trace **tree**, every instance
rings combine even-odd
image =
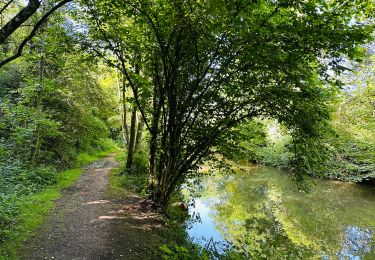
[[[184,180],[210,153],[222,134],[241,120],[259,116],[272,117],[289,126],[294,135],[302,140],[317,138],[329,116],[327,103],[335,89],[334,79],[328,71],[339,73],[343,70],[342,57],[360,58],[359,45],[369,40],[372,27],[363,21],[371,14],[371,3],[362,1],[289,1],[285,0],[273,1],[264,0],[260,1],[150,1],[146,0],[117,2],[109,0],[97,1],[84,1],[90,30],[85,37],[91,41],[91,47],[97,54],[122,71],[126,78],[150,135],[149,179],[152,196],[161,207],[165,206]],[[108,52],[114,54],[118,61],[109,59]],[[148,97],[148,102],[141,104],[140,98]],[[323,86],[322,82],[331,82],[329,86]],[[143,72],[140,76],[136,71],[136,67]]]
[[[331,144],[333,156],[330,168],[326,175],[331,178],[348,180],[358,182],[366,181],[373,182],[375,179],[375,152],[373,148],[375,145],[375,97],[374,74],[375,70],[374,61],[374,55],[369,54],[364,63],[360,66],[354,66],[354,71],[348,74],[348,81],[345,89],[341,91],[338,107],[334,114],[333,123],[336,134],[327,141]]]

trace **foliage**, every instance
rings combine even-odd
[[[109,0],[95,1],[83,1],[82,16],[89,28],[84,34],[85,41],[97,56],[105,59],[109,65],[116,67],[124,74],[150,134],[150,188],[155,200],[164,207],[190,173],[194,170],[218,143],[221,136],[243,119],[259,116],[271,117],[288,126],[295,141],[294,146],[298,152],[292,164],[306,174],[312,174],[314,166],[321,166],[318,140],[326,130],[330,109],[329,104],[336,89],[334,80],[328,71],[334,71],[337,75],[343,70],[342,59],[345,55],[351,59],[361,60],[363,54],[360,45],[371,39],[372,26],[365,21],[371,12],[371,3],[360,1],[310,1],[306,2],[296,1],[183,1],[172,2],[143,0],[118,2]],[[333,83],[323,85],[323,81]],[[116,58],[112,58],[108,53],[113,54]]]
[[[219,141],[219,145],[218,152],[222,154],[227,158],[231,160],[245,160],[253,162],[259,162],[262,156],[259,154],[259,150],[266,146],[266,139],[265,126],[259,121],[245,121],[238,126],[232,128],[227,131],[225,135],[221,136],[221,140]]]
[[[60,13],[55,10],[70,0],[55,2],[30,0],[27,5],[22,1],[10,1],[0,12],[0,18],[7,18],[13,25],[0,27],[0,69],[0,241],[6,240],[17,225],[15,216],[23,216],[18,201],[53,185],[59,186],[60,170],[83,165],[96,158],[97,152],[113,151],[117,147],[109,138],[120,139],[121,131],[125,131],[128,165],[120,167],[121,174],[111,176],[111,184],[150,195],[164,211],[172,197],[179,193],[187,179],[197,172],[200,165],[218,152],[236,160],[244,159],[289,168],[301,179],[306,175],[313,176],[322,173],[329,177],[359,181],[374,178],[374,87],[371,81],[363,88],[341,93],[343,100],[333,122],[337,137],[332,133],[330,118],[341,83],[338,79],[346,69],[347,60],[362,61],[365,51],[361,45],[372,40],[373,25],[370,21],[374,10],[372,3],[360,0],[346,1],[242,0],[236,1],[218,0],[194,1],[136,0],[81,0]],[[287,128],[287,138],[267,144],[265,127],[260,119],[270,118]],[[271,231],[279,229],[277,224],[261,234],[254,233],[244,239],[254,244],[254,239],[265,236],[278,242],[286,235],[275,236]],[[263,228],[274,220],[268,211],[260,220],[255,216],[248,221],[248,227]],[[168,257],[187,254],[186,247],[174,246],[163,248]],[[126,103],[132,107],[130,139],[126,132]],[[148,149],[143,142],[139,151],[133,156],[143,132],[143,122],[147,130]],[[17,49],[14,58],[18,58],[22,51],[25,55],[11,64],[7,60]],[[263,258],[256,249],[251,248],[247,256]],[[20,17],[22,8],[32,10],[27,17]],[[20,26],[26,21],[33,23],[33,27]],[[206,253],[202,251],[193,254],[204,258]],[[260,245],[273,252],[273,245]],[[55,16],[44,23],[53,11]],[[137,112],[139,124],[136,131]],[[284,245],[276,245],[285,250]]]
[[[374,65],[374,55],[367,59],[366,63],[355,70],[356,72],[352,75],[350,84],[354,89],[346,89],[341,96],[342,100],[339,104],[334,119],[334,126],[336,130],[336,136],[330,139],[334,157],[331,171],[327,172],[327,177],[354,181],[358,182],[375,179],[375,117],[374,112],[375,108]]]
[[[0,122],[1,126],[0,130],[1,138],[0,146],[3,152],[1,156],[14,159],[20,159],[31,162],[32,160],[36,160],[35,155],[36,151],[42,150],[44,152],[43,146],[50,140],[60,135],[59,127],[58,123],[48,118],[48,115],[35,109],[19,103],[17,104],[11,104],[5,100],[0,106],[2,117]],[[48,153],[44,154],[39,153],[37,156],[43,157],[48,160]],[[36,141],[39,136],[43,137],[39,141],[38,147],[36,147]],[[32,147],[35,149],[30,149]]]
[[[268,143],[267,146],[260,150],[259,153],[261,154],[261,158],[262,158],[260,162],[265,165],[271,166],[283,169],[285,170],[289,168],[290,162],[291,161],[293,157],[293,153],[292,152],[288,150],[287,146],[291,143],[291,137],[289,136],[282,136],[284,137],[279,139],[274,142]]]
[[[310,175],[314,172],[316,176],[327,178],[358,182],[369,181],[374,180],[375,168],[374,153],[375,141],[374,104],[373,65],[373,56],[369,55],[366,59],[364,64],[354,69],[354,71],[347,76],[349,79],[340,93],[339,98],[335,105],[336,109],[331,119],[331,131],[320,131],[322,134],[320,138],[315,140],[310,138],[292,137],[293,133],[287,131],[283,133],[279,133],[280,136],[274,140],[268,135],[268,143],[266,147],[255,149],[261,156],[261,163],[281,168],[286,170],[299,171],[305,166],[305,173]],[[274,126],[265,126],[269,129]]]
[[[164,260],[171,259],[175,260],[182,259],[187,259],[185,260],[192,259],[190,260],[198,259],[207,260],[211,258],[209,258],[209,254],[207,251],[200,248],[196,245],[192,245],[188,248],[184,246],[180,246],[175,244],[166,245],[161,246],[160,249],[162,252],[162,259],[166,259]]]
[[[60,8],[73,0],[65,0],[55,3],[49,1],[29,0],[27,4],[22,1],[11,0],[4,3],[2,3],[0,14],[2,23],[0,30],[0,42],[3,46],[1,55],[0,68],[13,61],[21,56],[25,47],[35,36],[37,32],[41,30],[50,16]],[[21,26],[27,21],[34,20],[37,19],[34,25],[30,26]]]
[[[5,203],[0,203],[0,259],[17,259],[17,252],[26,239],[28,239],[38,227],[42,224],[47,212],[51,209],[55,200],[61,196],[61,191],[76,181],[82,172],[82,169],[72,169],[58,174],[55,184],[48,187],[42,191],[31,195],[19,197],[8,197],[8,200],[0,195],[0,201]]]

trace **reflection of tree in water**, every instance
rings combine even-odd
[[[204,188],[201,194],[204,201],[209,205],[211,212],[210,216],[214,221],[217,230],[221,233],[225,240],[229,241],[240,254],[245,258],[297,259],[312,256],[316,258],[337,259],[374,259],[375,247],[375,202],[374,190],[369,190],[357,185],[333,182],[321,182],[313,188],[311,193],[305,194],[298,192],[289,177],[264,167],[260,167],[258,173],[254,168],[252,173],[238,173],[234,175],[226,176],[215,175],[207,177],[203,182]]]
[[[247,258],[256,259],[269,259],[270,255],[274,259],[287,258],[296,259],[305,257],[311,254],[310,250],[304,246],[295,244],[288,236],[285,231],[283,225],[279,220],[277,215],[281,207],[281,202],[280,195],[273,190],[267,189],[265,185],[251,191],[247,189],[246,196],[241,199],[237,198],[238,193],[233,193],[229,200],[215,206],[218,213],[214,217],[219,229],[225,238],[232,243],[234,248],[237,253]],[[228,252],[229,255],[235,252]],[[229,184],[228,188],[231,189]]]
[[[367,228],[362,228],[354,226],[348,226],[345,231],[345,238],[343,242],[342,248],[338,255],[340,259],[351,259],[355,258],[366,259],[375,259],[375,234],[374,230]]]

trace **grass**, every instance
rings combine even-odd
[[[93,161],[95,161],[104,156],[108,154],[113,153],[119,151],[119,149],[115,143],[112,140],[108,139],[104,139],[102,140],[101,141],[101,151],[97,152],[93,154],[85,153],[81,153],[77,156],[75,165],[78,167],[81,167]]]
[[[106,190],[106,194],[108,198],[116,200],[120,200],[125,197],[129,194],[129,191],[125,188],[126,186],[124,182],[125,181],[124,176],[119,174],[120,171],[123,166],[123,163],[125,160],[126,155],[124,151],[120,151],[122,152],[117,153],[115,157],[116,162],[118,162],[118,166],[110,172],[109,179],[109,185],[108,185]]]
[[[17,253],[21,248],[23,243],[32,236],[36,229],[42,225],[47,215],[54,206],[56,199],[60,198],[62,194],[62,190],[70,186],[79,178],[83,171],[81,168],[76,168],[59,173],[57,183],[48,187],[42,191],[22,198],[18,202],[20,211],[17,217],[17,227],[11,234],[9,239],[0,245],[0,260],[4,260],[17,259]],[[97,160],[101,157],[118,150],[118,148],[111,147],[110,149],[91,155],[87,154],[80,154],[77,158],[78,166],[83,166],[93,161]]]
[[[59,174],[58,182],[53,186],[49,187],[43,191],[23,198],[19,202],[20,213],[17,220],[18,224],[17,230],[14,231],[11,236],[0,248],[0,259],[17,259],[17,252],[21,247],[22,245],[44,221],[47,214],[54,206],[54,201],[61,196],[61,192],[64,188],[68,187],[78,179],[82,172],[82,169],[74,169],[63,172]]]
[[[126,152],[122,151],[116,155],[115,159],[118,163],[118,167],[111,172],[109,178],[109,183],[108,188],[106,192],[109,198],[118,200],[131,193],[135,193],[145,198],[146,194],[145,189],[147,181],[147,167],[144,165],[147,165],[147,156],[145,160],[145,155],[140,153],[136,154],[131,171],[131,173],[125,173],[119,174],[124,170],[125,164]]]

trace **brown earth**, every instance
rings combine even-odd
[[[166,237],[162,235],[164,227],[161,217],[152,211],[146,202],[138,196],[130,194],[121,199],[109,199],[106,192],[109,178],[109,173],[116,165],[113,154],[85,167],[85,171],[77,182],[69,188],[63,191],[62,197],[56,201],[55,207],[43,226],[38,231],[25,245],[20,255],[20,259],[152,259],[160,259],[158,248],[162,243],[167,243]]]

